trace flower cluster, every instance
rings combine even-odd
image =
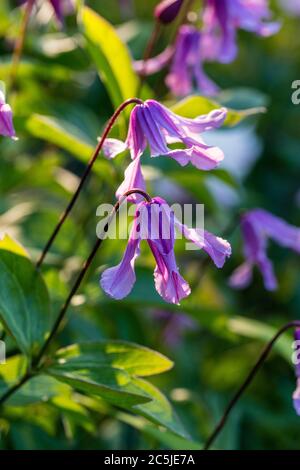
[[[237,31],[240,29],[254,33],[260,36],[267,37],[276,33],[280,27],[280,23],[270,21],[271,15],[267,0],[205,0],[201,14],[203,27],[199,29],[193,26],[185,24],[179,29],[174,49],[169,47],[158,56],[145,61],[144,67],[141,60],[135,64],[136,70],[149,75],[158,71],[167,65],[170,60],[170,54],[172,53],[172,59],[169,73],[166,78],[166,83],[175,96],[185,96],[196,90],[207,96],[215,95],[218,91],[218,87],[206,74],[204,70],[204,63],[213,61],[224,63],[231,63],[237,56]],[[169,13],[167,7],[163,8],[165,1],[159,7],[160,15]],[[168,8],[175,11],[177,2],[168,2]]]

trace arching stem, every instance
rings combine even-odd
[[[300,321],[292,321],[282,326],[269,342],[268,342],[255,364],[242,384],[229,403],[224,412],[220,420],[208,439],[204,447],[204,450],[208,450],[224,427],[230,414],[232,410],[238,402],[242,395],[255,377],[267,358],[275,342],[279,339],[281,335],[291,328],[300,327]]]
[[[25,39],[30,18],[33,7],[36,0],[27,0],[23,17],[20,31],[19,36],[16,42],[13,54],[11,71],[10,78],[10,82],[9,84],[11,89],[13,89],[17,75],[19,65],[23,52]]]
[[[135,104],[142,104],[141,100],[137,98],[131,98],[122,103],[117,109],[114,113],[110,119],[98,144],[95,149],[94,153],[91,158],[82,176],[79,184],[76,190],[69,203],[64,211],[61,215],[59,220],[44,248],[36,264],[36,267],[39,268],[42,264],[45,258],[55,239],[67,218],[71,211],[78,198],[87,178],[88,177],[99,154],[102,148],[106,138],[110,132],[114,124],[121,113],[128,105]]]

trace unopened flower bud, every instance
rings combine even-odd
[[[173,22],[177,16],[179,12],[183,2],[183,0],[162,0],[156,7],[154,13],[155,18],[160,22],[164,24],[167,24]]]

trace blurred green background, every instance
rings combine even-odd
[[[228,277],[242,259],[242,244],[240,232],[237,226],[227,239],[232,243],[233,255],[222,270],[218,271],[202,252],[185,252],[183,243],[177,242],[177,257],[182,273],[192,286],[192,295],[178,307],[165,304],[156,293],[153,284],[153,260],[145,243],[137,267],[137,282],[131,295],[122,302],[110,301],[99,288],[98,279],[105,266],[118,264],[126,241],[106,240],[68,313],[69,322],[56,342],[63,346],[79,340],[120,339],[135,342],[163,353],[175,363],[173,370],[150,380],[168,396],[190,438],[190,446],[197,448],[205,441],[228,401],[254,363],[266,340],[284,323],[300,317],[300,260],[293,252],[270,245],[280,288],[274,293],[265,292],[259,272],[248,289],[237,293],[228,287]],[[75,15],[67,18],[65,30],[59,31],[53,21],[44,22],[41,16],[31,21],[15,92],[7,96],[15,114],[15,124],[19,142],[0,139],[0,229],[19,240],[36,259],[75,188],[103,126],[114,108],[106,88],[100,80],[77,25]],[[262,39],[246,33],[239,33],[239,54],[235,63],[227,65],[208,64],[207,71],[223,90],[217,100],[236,108],[267,106],[267,113],[246,120],[233,128],[216,131],[207,137],[225,150],[224,173],[212,172],[204,174],[192,168],[184,170],[162,159],[144,159],[147,182],[150,192],[166,198],[170,202],[204,203],[206,229],[221,235],[238,211],[245,208],[262,207],[300,227],[300,138],[299,127],[300,107],[291,103],[291,82],[300,78],[299,33],[299,17],[287,15],[278,2],[272,2],[274,15],[282,21],[282,30],[272,38]],[[188,444],[173,434],[160,433],[158,428],[102,402],[95,411],[87,399],[78,405],[75,398],[67,404],[50,402],[8,407],[0,418],[0,448],[11,449],[133,449],[185,448]],[[299,449],[299,419],[293,409],[291,395],[296,385],[291,360],[291,337],[287,334],[278,344],[256,379],[237,406],[215,446],[224,449]],[[110,163],[100,157],[90,181],[51,251],[43,270],[55,310],[59,308],[67,294],[69,285],[94,242],[97,205],[112,201],[129,159],[126,155]],[[153,26],[152,11],[156,1],[132,1],[132,7],[122,12],[118,0],[93,0],[85,3],[115,25],[120,36],[128,44],[134,58],[141,58],[145,45]],[[21,15],[12,2],[2,0],[0,7],[0,79],[5,81],[8,76],[13,41],[18,33]],[[164,72],[149,79],[149,86],[165,100],[175,101],[163,86]],[[155,52],[161,52],[173,31],[167,27]],[[8,356],[14,355],[16,344],[7,338]],[[43,119],[36,116],[51,116],[53,126],[43,127]],[[77,138],[67,142],[65,132]]]

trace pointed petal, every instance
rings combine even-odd
[[[117,266],[106,269],[102,274],[100,281],[100,284],[105,293],[111,297],[118,300],[127,296],[131,291],[136,279],[134,268],[135,261],[139,254],[139,249],[140,239],[135,237],[136,231],[135,225],[132,230],[128,244],[122,260]]]
[[[123,152],[127,149],[127,144],[124,142],[120,140],[112,138],[106,138],[105,140],[102,148],[104,156],[109,159],[113,159],[114,158],[119,154]]]
[[[135,188],[140,190],[146,191],[146,185],[142,174],[140,162],[140,156],[132,161],[125,171],[124,176],[124,181],[119,187],[116,192],[116,196],[118,200],[122,196],[128,191]],[[128,202],[139,202],[143,200],[142,195],[134,194],[126,198]]]

